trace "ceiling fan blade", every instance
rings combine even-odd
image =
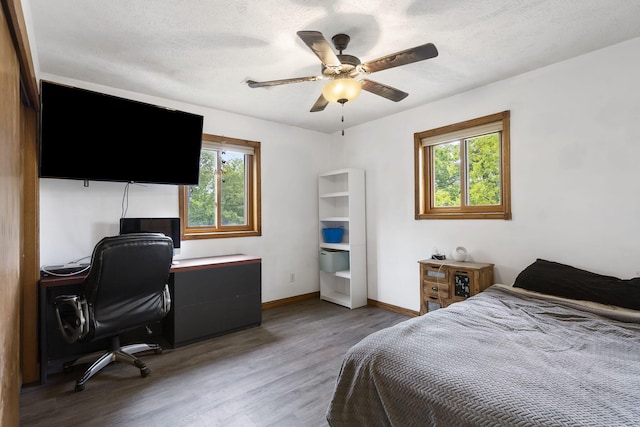
[[[329,101],[321,94],[311,109],[310,112],[314,112],[323,111],[326,107],[328,105]]]
[[[431,42],[423,45],[397,52],[362,64],[362,68],[365,73],[371,73],[399,66],[409,64],[438,56],[437,48]]]
[[[362,89],[372,93],[388,99],[395,102],[399,102],[408,96],[408,93],[402,91],[387,85],[386,85],[366,79],[363,79],[361,83],[362,83]]]
[[[305,77],[293,78],[288,79],[276,80],[259,82],[251,80],[246,81],[249,87],[253,88],[273,86],[311,81],[315,81],[323,78],[320,76],[309,76]]]
[[[342,65],[340,61],[328,42],[324,37],[321,32],[315,31],[298,31],[297,34],[311,50],[312,50],[325,66],[330,67],[338,67]]]

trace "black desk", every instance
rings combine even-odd
[[[178,260],[178,264],[172,265],[169,283],[172,301],[170,313],[160,322],[149,326],[153,334],[149,336],[144,328],[125,334],[121,339],[122,344],[141,341],[156,343],[165,346],[175,347],[261,324],[262,305],[261,300],[261,258],[238,254],[232,255]],[[39,330],[41,383],[45,384],[48,374],[61,371],[63,362],[89,353],[108,349],[110,340],[106,339],[97,342],[68,344],[57,329],[55,310],[51,302],[59,295],[79,293],[85,275],[65,277],[50,276],[41,278],[39,286]]]

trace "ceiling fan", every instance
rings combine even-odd
[[[296,33],[322,62],[321,75],[259,82],[251,80],[246,81],[250,88],[254,88],[321,80],[332,80],[323,88],[323,92],[309,111],[313,112],[322,111],[331,101],[343,104],[350,100],[355,99],[362,89],[395,102],[401,101],[409,94],[393,87],[367,79],[366,76],[372,73],[436,57],[439,53],[433,44],[429,43],[401,51],[370,61],[362,63],[356,56],[343,54],[351,38],[346,34],[337,34],[332,37],[332,41],[339,54],[336,55],[322,33],[317,31],[300,31]]]

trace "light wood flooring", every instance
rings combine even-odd
[[[151,376],[141,378],[137,369],[127,364],[112,364],[89,380],[83,392],[73,392],[74,382],[85,366],[79,366],[71,373],[61,373],[50,376],[46,386],[24,386],[20,398],[21,426],[217,426],[234,427],[272,426],[285,427],[327,426],[325,415],[344,354],[350,347],[369,334],[407,319],[404,315],[376,307],[364,307],[352,310],[318,299],[309,299],[263,311],[262,325],[174,349],[167,348],[160,356],[152,353],[139,355],[151,370]]]

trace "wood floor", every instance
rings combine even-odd
[[[75,379],[82,374],[82,365],[70,374],[61,373],[50,376],[47,386],[24,387],[20,396],[21,426],[234,426],[251,427],[255,426],[304,427],[327,426],[325,415],[344,354],[350,347],[369,334],[407,319],[406,316],[376,307],[365,307],[352,310],[318,299],[310,299],[263,311],[263,325],[175,349],[167,349],[160,355],[149,354],[140,356],[152,372],[149,377],[141,378],[137,369],[127,364],[112,364],[87,382],[85,391],[73,392]]]

